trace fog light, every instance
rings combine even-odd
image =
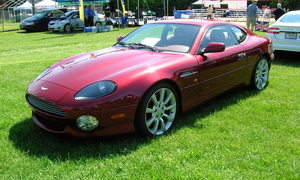
[[[91,116],[87,115],[82,115],[84,116],[80,116],[76,121],[76,124],[78,128],[84,131],[91,131],[95,129],[99,126],[99,122],[96,117]]]

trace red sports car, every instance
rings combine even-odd
[[[229,89],[239,86],[250,86],[257,90],[263,90],[268,84],[269,72],[273,58],[273,54],[270,39],[258,36],[246,29],[237,25],[225,22],[196,20],[173,20],[171,21],[163,21],[145,25],[141,27],[124,37],[118,39],[117,43],[109,48],[93,52],[80,54],[60,61],[45,70],[30,84],[26,95],[26,99],[32,109],[32,119],[40,127],[50,132],[66,134],[83,137],[94,136],[103,136],[136,131],[143,135],[158,136],[167,133],[175,123],[178,114],[198,105],[202,102],[218,95]]]

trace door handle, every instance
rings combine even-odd
[[[194,71],[190,72],[184,72],[181,74],[180,75],[181,78],[183,78],[187,77],[192,76],[198,73],[197,71]]]

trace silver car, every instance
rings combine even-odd
[[[48,30],[51,31],[55,32],[54,31],[70,33],[70,32],[78,30],[83,30],[84,26],[84,25],[83,21],[79,18],[79,12],[77,11],[69,11],[64,14],[57,20],[50,21],[48,25]]]
[[[287,13],[281,17],[273,24],[269,27],[268,32],[268,37],[272,39],[273,45],[273,50],[289,51],[300,52],[300,12],[299,10],[297,11],[291,11]]]

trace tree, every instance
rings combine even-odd
[[[284,8],[289,8],[287,9],[293,10],[300,9],[300,4],[299,0],[282,0],[282,4]]]
[[[286,9],[293,10],[300,9],[300,5],[299,0],[271,0],[270,5],[272,8],[276,8],[277,3],[281,3],[283,8],[288,8]]]
[[[0,0],[0,5],[4,3],[6,0]]]
[[[150,10],[154,11],[160,16],[162,16],[164,11],[163,8],[164,0],[140,0],[140,8],[141,12],[143,10],[145,11]],[[168,12],[169,10],[169,15],[172,15],[173,10],[174,6],[176,9],[187,9],[192,3],[196,1],[197,0],[169,0],[169,5]],[[134,11],[134,13],[137,9],[137,6],[138,0],[133,0],[129,0],[129,5],[130,5],[129,10]],[[117,4],[117,0],[111,0],[111,1],[110,5],[116,8]],[[126,8],[127,10],[127,2],[128,0],[125,0]],[[168,0],[165,0],[166,1]]]

